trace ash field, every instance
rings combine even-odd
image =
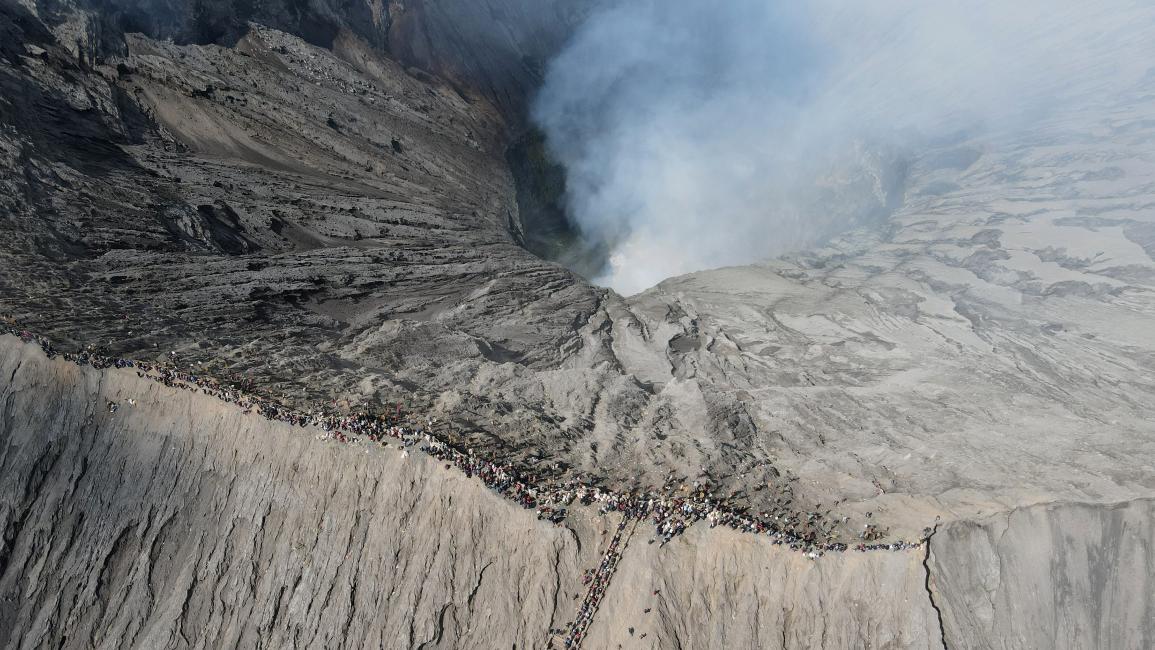
[[[821,178],[732,183],[734,177],[781,178],[755,147],[730,168],[717,158],[751,137],[712,140],[721,119],[662,121],[691,104],[674,98],[662,42],[627,48],[612,29],[646,17],[647,0],[414,0],[358,4],[0,0],[0,601],[0,648],[1142,648],[1155,646],[1155,58],[1155,10],[1119,0],[1099,9],[1114,32],[1078,43],[1086,66],[1036,74],[1027,116],[897,140],[850,138],[816,163]],[[789,219],[726,218],[787,196]],[[653,102],[613,107],[637,69]],[[669,150],[615,135],[654,126]],[[875,118],[866,104],[847,122],[828,117],[823,134]],[[708,94],[748,100],[746,79]],[[718,206],[675,222],[671,206]],[[739,242],[761,258],[722,257]],[[695,25],[728,26],[712,9]]]

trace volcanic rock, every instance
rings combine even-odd
[[[69,350],[172,364],[294,407],[419,413],[446,423],[452,443],[549,481],[579,478],[615,490],[706,491],[736,507],[805,519],[852,550],[819,554],[703,522],[663,544],[647,522],[629,522],[603,599],[583,637],[588,647],[1133,647],[1155,644],[1151,499],[1155,497],[1155,172],[1151,74],[1095,112],[1042,120],[1027,133],[960,136],[910,156],[894,196],[844,196],[847,204],[885,206],[886,213],[818,248],[760,265],[695,272],[626,299],[528,251],[506,148],[520,136],[526,96],[546,59],[590,5],[496,1],[312,6],[300,16],[277,2],[197,28],[190,7],[175,2],[150,23],[129,20],[136,5],[0,4],[0,316]],[[420,452],[320,441],[316,430],[268,421],[207,396],[152,383],[129,370],[78,366],[7,336],[0,343],[0,647],[543,647],[560,644],[586,593],[581,574],[599,564],[621,516],[579,506],[556,526]],[[858,552],[865,530],[879,548]]]

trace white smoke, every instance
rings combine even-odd
[[[1043,113],[1090,102],[1145,71],[1151,56],[1152,3],[1129,0],[873,0],[621,0],[593,15],[551,65],[533,111],[553,154],[567,170],[569,214],[583,233],[612,247],[610,266],[598,281],[629,295],[673,275],[716,266],[757,261],[805,246],[854,224],[849,221],[879,205],[862,205],[853,188],[873,185],[878,204],[884,203],[886,166],[897,161],[896,149],[917,147],[919,139],[983,127],[1026,128]]]

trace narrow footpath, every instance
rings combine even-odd
[[[587,573],[582,580],[588,582],[589,587],[564,638],[563,647],[568,650],[580,648],[582,643],[612,579],[624,550],[636,530],[640,518],[626,514],[618,525],[604,555],[596,568]]]

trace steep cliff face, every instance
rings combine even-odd
[[[527,101],[541,82],[547,63],[586,16],[601,6],[612,4],[616,0],[419,0],[415,2],[390,2],[392,21],[389,33],[390,52],[401,60],[477,90],[496,103],[516,122],[523,118]]]
[[[76,56],[93,62],[124,52],[123,36],[129,32],[183,44],[212,44],[234,46],[255,23],[292,34],[316,46],[331,49],[342,33],[354,34],[379,53],[388,54],[400,62],[451,81],[463,92],[475,93],[499,106],[515,125],[522,119],[527,99],[540,82],[546,63],[591,10],[612,0],[362,0],[350,3],[332,0],[245,2],[230,0],[24,0],[20,3],[41,18]]]
[[[942,615],[944,632],[951,648],[1148,648],[1155,644],[1155,542],[1155,501],[1138,500],[1119,504],[1103,505],[1068,503],[1038,505],[1011,511],[981,522],[959,522],[945,527],[933,537],[927,564],[931,577],[929,584]]]
[[[601,523],[591,514],[575,516],[565,529],[554,527],[427,457],[393,448],[348,447],[315,439],[319,431],[271,423],[209,397],[165,387],[126,371],[98,371],[44,358],[38,349],[5,336],[0,344],[0,603],[0,648],[64,647],[137,648],[235,647],[540,648],[572,615],[580,572],[596,563]],[[122,406],[110,414],[110,401]]]

